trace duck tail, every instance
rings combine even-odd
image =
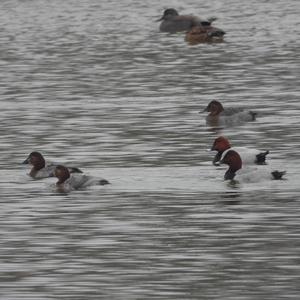
[[[105,179],[101,179],[99,182],[100,185],[106,185],[111,183]]]
[[[272,174],[274,180],[281,180],[284,174],[285,176],[286,172],[287,171],[280,171],[276,170],[270,173]]]
[[[70,173],[83,173],[83,171],[76,167],[70,167],[68,168]]]
[[[256,155],[256,163],[259,164],[265,164],[266,157],[269,153],[268,149],[267,151],[263,152],[260,153]]]
[[[224,31],[220,29],[217,29],[208,33],[209,37],[224,37],[222,36],[226,34],[225,33]]]

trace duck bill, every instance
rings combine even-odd
[[[163,16],[158,19],[154,21],[157,22],[158,22],[163,20],[164,16]]]
[[[22,164],[29,164],[29,156],[27,159],[22,162]]]

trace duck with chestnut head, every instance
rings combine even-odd
[[[224,151],[221,158],[220,163],[223,164],[227,164],[228,168],[224,176],[224,180],[232,180],[236,178],[244,182],[258,182],[264,179],[268,179],[279,180],[286,174],[286,171],[280,171],[275,169],[271,169],[266,167],[262,168],[253,167],[243,168],[242,160],[238,152],[229,148],[228,150]]]
[[[245,122],[255,121],[257,113],[254,112],[241,107],[224,107],[221,102],[216,100],[212,100],[203,111],[209,113],[206,118],[206,122],[208,126],[219,127],[239,125]]]
[[[266,164],[266,157],[269,153],[269,150],[263,151],[254,148],[242,147],[232,147],[231,144],[227,138],[223,136],[220,136],[215,139],[211,148],[211,151],[217,151],[217,152],[213,160],[213,164],[215,165],[219,165],[220,163],[221,158],[225,150],[231,149],[237,151],[241,157],[243,165],[244,164],[249,165],[253,164],[262,165]]]
[[[105,185],[110,183],[106,179],[100,178],[96,178],[88,175],[80,174],[70,174],[69,169],[66,167],[62,165],[57,165],[54,172],[55,178],[56,176],[58,180],[56,183],[57,190],[64,192],[69,192],[73,190],[83,189],[89,187],[89,186],[100,185]]]

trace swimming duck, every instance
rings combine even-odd
[[[223,38],[225,34],[226,33],[222,30],[218,28],[208,25],[202,26],[204,25],[199,25],[192,27],[186,34],[185,39],[188,43],[192,45],[200,43],[204,43],[221,42],[224,40]]]
[[[233,180],[237,174],[239,179],[245,182],[256,182],[262,179],[272,179],[277,180],[282,179],[283,175],[286,174],[286,171],[271,170],[268,168],[256,168],[250,167],[242,169],[242,159],[237,151],[231,149],[227,149],[227,150],[223,152],[220,162],[229,166],[224,176],[224,180]]]
[[[207,20],[202,20],[199,18],[195,16],[191,15],[179,15],[176,9],[172,8],[169,8],[164,11],[163,16],[159,19],[156,21],[162,21],[159,28],[161,32],[165,32],[174,33],[182,31],[187,31],[191,29],[193,27],[198,25],[205,26],[210,26],[211,24],[215,19],[216,18],[211,18]]]
[[[64,192],[68,192],[73,190],[82,189],[90,186],[97,185],[105,185],[110,183],[105,179],[101,179],[95,178],[91,176],[80,174],[70,174],[69,169],[63,165],[59,165],[55,167],[54,174],[58,179],[57,183],[56,181],[56,186],[59,191]]]
[[[261,151],[256,149],[244,147],[234,147],[232,148],[230,143],[228,139],[222,136],[220,136],[214,140],[214,142],[212,146],[211,151],[217,151],[217,153],[214,158],[213,160],[213,164],[215,165],[219,165],[222,155],[226,150],[231,149],[237,151],[241,157],[243,165],[244,164],[256,164],[260,165],[265,164],[266,157],[269,153],[269,151]]]
[[[25,164],[30,164],[33,166],[29,174],[32,178],[39,179],[43,178],[52,177],[54,176],[54,171],[57,164],[53,163],[46,163],[46,162],[43,156],[40,152],[31,152],[24,162],[22,163]],[[70,173],[81,173],[83,172],[79,169],[75,167],[68,167]]]
[[[240,124],[244,122],[250,121],[254,121],[256,118],[257,113],[256,113],[252,111],[244,110],[246,109],[240,107],[228,108],[224,109],[223,105],[218,101],[214,100],[212,100],[204,110],[203,112],[209,112],[209,114],[206,118],[206,121],[207,125],[215,127],[230,125],[235,125]]]

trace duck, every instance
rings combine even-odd
[[[232,125],[236,125],[251,121],[255,121],[257,113],[252,111],[247,110],[241,107],[224,108],[220,101],[212,100],[202,112],[209,112],[206,118],[207,125],[214,127],[220,127]]]
[[[263,179],[281,180],[286,173],[286,171],[282,171],[265,168],[261,169],[250,167],[241,169],[243,165],[241,157],[238,152],[232,149],[228,149],[223,152],[220,162],[222,164],[227,164],[229,167],[225,173],[224,180],[233,180],[237,176],[239,180],[241,180],[244,182],[257,182]]]
[[[245,147],[232,147],[229,141],[226,137],[222,136],[220,136],[215,139],[211,148],[211,151],[217,151],[217,152],[213,160],[213,164],[215,165],[219,165],[220,163],[221,158],[225,150],[231,149],[237,151],[241,157],[243,164],[249,165],[253,164],[262,165],[266,164],[266,156],[270,153],[269,150],[263,151],[261,151],[257,149]]]
[[[53,163],[47,163],[45,159],[41,153],[36,151],[30,153],[23,163],[24,164],[30,164],[32,165],[32,169],[30,171],[28,175],[33,178],[35,179],[39,179],[51,177],[54,177],[54,171],[57,164]],[[79,168],[75,167],[68,167],[70,173],[83,173]]]
[[[208,25],[202,26],[204,25],[199,25],[192,27],[186,34],[185,39],[189,44],[193,45],[201,43],[212,43],[223,42],[224,40],[224,36],[226,33],[221,29]]]
[[[161,32],[175,33],[177,32],[188,31],[192,29],[193,27],[198,25],[205,26],[210,26],[212,22],[216,20],[216,18],[210,18],[207,20],[203,20],[198,17],[191,15],[179,15],[179,14],[176,9],[172,8],[169,8],[165,10],[161,18],[156,21],[162,21],[159,28]]]
[[[88,175],[80,174],[71,174],[69,170],[70,169],[65,166],[61,165],[57,165],[54,171],[54,175],[58,180],[56,183],[56,187],[58,191],[63,192],[69,192],[73,190],[83,189],[90,186],[97,185],[106,185],[111,183],[105,179],[101,179],[93,177]]]

